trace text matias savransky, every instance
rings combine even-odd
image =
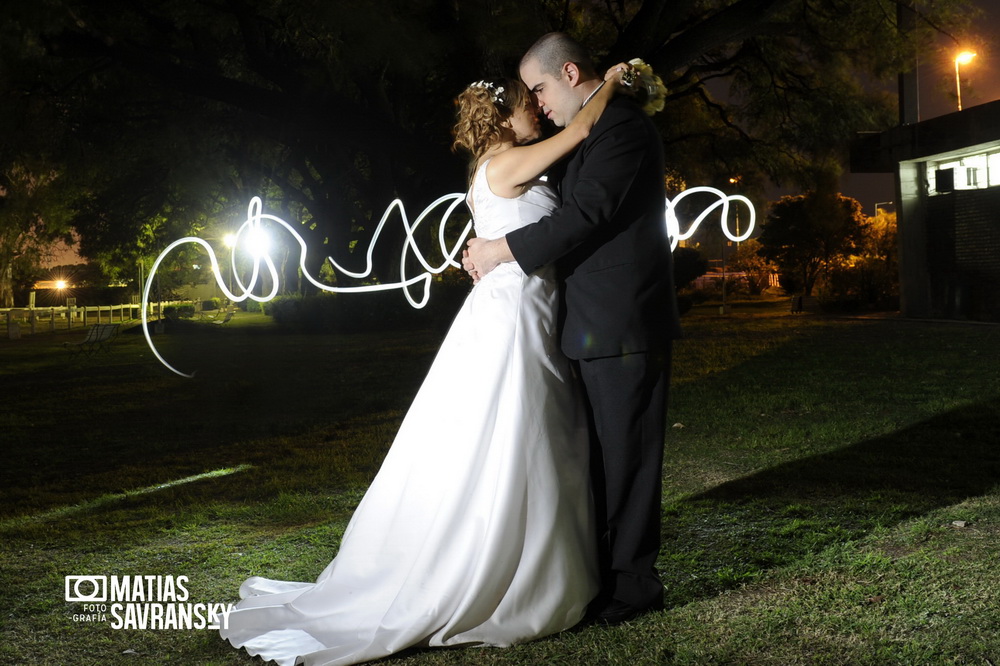
[[[228,626],[228,617],[233,608],[232,604],[191,602],[188,588],[189,578],[183,575],[143,575],[135,576],[71,575],[65,577],[65,601],[83,604],[72,616],[75,622],[108,622],[113,629],[189,629],[217,629]]]

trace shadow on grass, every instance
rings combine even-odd
[[[1000,484],[1000,399],[994,399],[947,412],[896,432],[827,453],[785,463],[721,485],[685,499],[666,509],[660,565],[670,605],[681,605],[754,580],[770,568],[790,564],[830,546],[867,535],[873,532],[992,491]]]

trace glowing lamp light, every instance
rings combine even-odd
[[[237,273],[234,277],[239,289],[233,290],[225,284],[214,249],[206,240],[196,237],[181,238],[168,245],[154,261],[142,295],[142,329],[150,350],[167,369],[183,377],[192,378],[195,373],[186,373],[172,366],[158,351],[149,332],[148,319],[148,305],[155,274],[168,254],[181,245],[192,243],[201,246],[207,252],[213,274],[222,293],[232,302],[241,302],[247,299],[263,302],[271,301],[279,292],[279,272],[269,254],[269,237],[263,223],[289,233],[299,246],[299,269],[303,278],[320,290],[335,293],[365,293],[377,291],[400,290],[413,308],[422,309],[428,301],[432,276],[441,273],[449,267],[462,268],[456,260],[473,228],[469,220],[452,243],[446,237],[452,213],[465,201],[465,193],[453,193],[442,196],[428,205],[411,225],[401,200],[395,199],[386,210],[376,228],[366,254],[364,271],[353,271],[340,265],[331,256],[327,258],[334,270],[352,278],[371,278],[374,266],[373,256],[376,245],[386,224],[397,214],[405,234],[399,265],[400,279],[394,282],[348,287],[335,287],[319,282],[308,272],[306,259],[307,245],[292,225],[280,218],[262,212],[262,200],[258,197],[251,198],[246,218],[235,234],[227,234],[223,240],[230,251],[230,265],[235,267],[238,248],[242,246],[254,261],[249,282],[245,284]],[[665,219],[671,251],[675,249],[679,241],[690,238],[702,222],[714,211],[720,210],[723,232],[733,241],[747,240],[753,231],[756,213],[750,200],[741,195],[728,195],[711,187],[696,187],[683,192],[673,199],[666,199]],[[438,231],[438,248],[443,259],[440,264],[431,264],[417,245],[415,232],[421,223],[442,206],[441,221]],[[675,212],[677,204],[689,195],[708,192],[719,199],[699,215],[683,234]],[[750,214],[746,231],[740,235],[731,234],[728,225],[729,214],[741,205],[747,206]],[[267,295],[253,294],[263,269],[270,278],[271,290]],[[406,271],[411,255],[423,269],[421,273],[408,277]],[[416,286],[422,288],[418,299],[412,291]]]
[[[956,58],[956,62],[961,65],[965,65],[970,63],[974,57],[976,57],[977,53],[969,51],[962,51]]]
[[[961,84],[960,75],[960,66],[968,64],[976,57],[977,53],[970,51],[961,51],[955,58],[955,67],[956,89],[958,111],[962,110]]]
[[[247,252],[255,259],[262,257],[267,254],[270,246],[268,235],[263,229],[256,228],[252,228],[246,232],[247,237],[244,242]]]
[[[56,280],[55,284],[55,288],[58,290],[62,290],[67,288],[67,282],[64,280]]]

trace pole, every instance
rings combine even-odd
[[[958,111],[962,111],[961,85],[960,84],[960,58],[956,58],[955,61],[956,90],[957,94],[957,101]]]

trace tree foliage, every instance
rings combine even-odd
[[[748,292],[752,295],[760,295],[770,284],[771,276],[779,271],[777,265],[763,255],[762,251],[763,247],[758,239],[749,239],[742,242],[729,260],[730,265],[734,271],[745,273]]]
[[[783,286],[787,291],[810,296],[819,276],[857,253],[865,237],[867,221],[857,200],[831,191],[815,190],[796,196],[785,196],[772,205],[759,238],[761,246],[760,254],[778,267]]]
[[[895,0],[628,0],[614,2],[537,0],[225,0],[40,0],[8,6],[0,20],[3,102],[30,100],[21,124],[48,122],[61,129],[42,135],[62,161],[61,173],[85,186],[85,195],[75,202],[83,253],[125,274],[181,234],[217,235],[240,219],[250,196],[263,193],[266,206],[299,225],[317,260],[328,253],[349,264],[351,248],[366,249],[380,215],[396,196],[417,212],[439,195],[464,188],[464,165],[449,152],[453,97],[471,80],[514,71],[522,51],[544,31],[567,30],[591,47],[602,65],[638,56],[653,64],[670,89],[667,107],[657,118],[673,175],[681,182],[718,185],[739,172],[748,191],[769,180],[798,182],[809,188],[836,171],[848,139],[859,129],[878,130],[892,123],[891,98],[862,82],[884,82],[909,65],[938,28],[959,30],[970,17],[967,0],[915,2],[922,19],[910,34],[897,33]],[[401,234],[384,255],[397,258]]]
[[[57,240],[72,242],[69,233],[69,215],[64,203],[65,199],[55,190],[60,175],[42,163],[32,165],[14,164],[0,171],[0,307],[14,307],[14,280],[16,272],[30,272],[45,255],[49,247]]]
[[[820,295],[822,299],[865,308],[898,308],[899,286],[899,275],[896,248],[897,237],[896,214],[881,212],[877,216],[867,219],[863,236],[855,254],[831,271],[828,277],[820,287]]]

